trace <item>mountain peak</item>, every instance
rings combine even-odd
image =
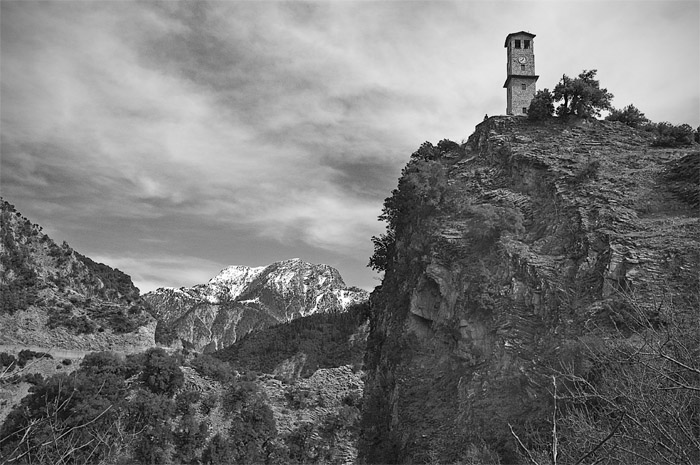
[[[219,349],[231,344],[247,332],[315,313],[342,312],[354,304],[366,301],[368,297],[367,291],[347,288],[339,272],[329,265],[309,263],[299,258],[277,261],[267,266],[252,267],[241,265],[227,266],[207,283],[175,291],[163,288],[145,295],[145,299],[152,305],[162,324],[171,328],[179,338],[192,344],[196,348]]]
[[[265,270],[266,267],[251,267],[240,265],[233,265],[227,267],[222,270],[208,282],[207,286],[219,286],[227,288],[231,296],[235,298],[249,283]]]

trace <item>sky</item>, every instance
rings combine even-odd
[[[323,2],[221,1],[0,1],[0,194],[59,243],[66,240],[76,251],[128,273],[143,293],[163,286],[182,287],[206,282],[227,265],[261,266],[292,257],[337,267],[347,284],[372,290],[380,277],[366,266],[372,251],[371,237],[385,231],[377,217],[411,154],[425,141],[466,140],[485,115],[505,114],[506,34],[523,30],[533,33],[538,88],[553,88],[564,73],[573,77],[585,69],[597,69],[601,85],[614,94],[613,106],[620,108],[632,103],[654,121],[700,125],[700,6],[699,1],[327,1]]]

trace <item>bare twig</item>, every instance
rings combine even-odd
[[[609,440],[611,439],[617,430],[621,425],[625,416],[625,412],[622,412],[620,419],[617,424],[605,438],[601,441],[592,449],[587,453],[580,458],[575,464],[576,465],[580,464],[587,458],[592,455]]]
[[[508,423],[511,433],[518,443],[520,447],[524,450],[527,455],[528,458],[533,465],[539,465],[539,464],[534,458],[531,453],[527,448],[522,442],[515,432],[511,424],[509,423]]]
[[[553,374],[552,378],[553,386],[553,399],[554,404],[552,418],[553,416],[552,442],[552,464],[557,465],[558,453],[558,447],[557,424],[557,389],[556,378]]]

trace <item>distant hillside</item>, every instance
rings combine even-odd
[[[26,219],[9,203],[4,200],[0,202],[0,319],[0,345],[23,345],[84,349],[127,348],[131,351],[154,345],[155,321],[148,312],[148,305],[140,296],[130,277],[118,270],[92,260],[76,252],[65,242],[60,246],[42,232],[42,228]]]
[[[327,265],[314,265],[298,259],[280,261],[264,267],[229,266],[205,284],[201,284],[190,288],[162,288],[144,295],[144,299],[150,304],[158,321],[157,342],[167,344],[181,341],[184,346],[199,350],[212,351],[229,346],[246,334],[275,324],[318,313],[344,312],[350,305],[367,301],[367,292],[360,289],[347,287],[337,270]]]
[[[232,345],[213,354],[217,358],[228,362],[234,367],[241,370],[283,375],[287,377],[301,376],[308,377],[318,369],[352,365],[358,367],[362,366],[368,331],[369,306],[367,302],[351,306],[346,312],[336,313],[321,313],[299,318],[291,321],[248,334]]]
[[[186,361],[182,355],[168,353],[160,348],[152,348],[143,353],[121,356],[108,352],[90,353],[79,363],[70,359],[55,360],[38,353],[19,353],[20,365],[6,365],[15,361],[13,356],[0,353],[0,408],[7,407],[7,399],[16,399],[0,419],[0,456],[4,463],[70,464],[75,463],[162,464],[299,464],[304,463],[355,464],[359,413],[363,386],[362,373],[347,365],[320,369],[308,377],[289,381],[276,376],[239,373],[228,365],[204,353]],[[49,377],[46,372],[58,363],[56,373]]]

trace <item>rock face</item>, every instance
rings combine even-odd
[[[229,346],[242,336],[254,330],[320,312],[341,312],[353,304],[367,301],[367,292],[356,288],[347,288],[337,270],[327,265],[314,265],[298,259],[275,262],[265,267],[229,266],[205,284],[180,289],[162,288],[144,295],[145,300],[150,303],[160,324],[186,345],[191,345],[198,350],[213,351]]]
[[[260,377],[258,382],[267,399],[275,418],[278,437],[293,437],[302,434],[307,437],[302,455],[304,461],[309,463],[352,464],[356,463],[357,453],[357,429],[356,425],[359,414],[358,406],[361,400],[363,384],[361,372],[354,372],[351,366],[341,366],[336,368],[319,369],[310,378],[300,378],[291,383],[264,375]]]
[[[517,462],[516,444],[508,429],[509,423],[522,430],[540,427],[550,414],[546,374],[552,360],[564,359],[566,347],[588,334],[601,334],[623,325],[630,302],[650,316],[668,304],[678,313],[697,314],[700,233],[697,203],[699,154],[697,149],[652,149],[648,134],[617,123],[606,122],[533,124],[522,117],[493,117],[481,123],[465,145],[422,146],[404,170],[397,190],[385,205],[391,229],[376,260],[387,268],[382,284],[371,296],[371,330],[368,344],[360,458],[361,463],[451,463],[477,456],[479,444],[487,444],[503,463]]]
[[[25,218],[8,202],[0,200],[0,219],[2,247],[0,251],[0,345],[11,351],[23,346],[48,349],[107,350],[122,352],[136,352],[155,345],[154,337],[156,322],[148,312],[148,307],[127,275],[118,270],[92,260],[76,252],[65,242],[60,246],[41,232],[42,228]]]

